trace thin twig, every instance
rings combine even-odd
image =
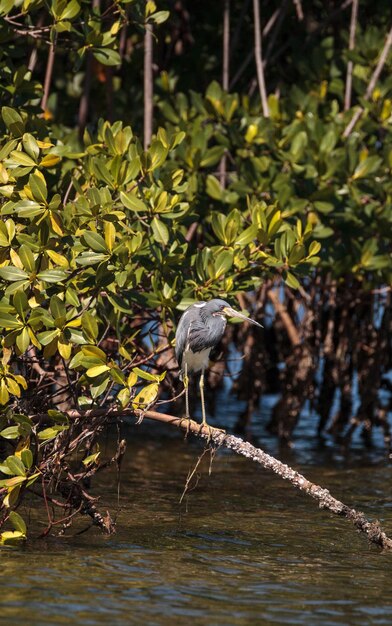
[[[223,21],[223,57],[222,80],[222,87],[227,92],[229,88],[230,45],[230,0],[224,0]],[[226,184],[226,177],[227,159],[226,155],[223,155],[219,167],[219,178],[222,188],[224,188]]]
[[[150,144],[152,135],[153,111],[153,29],[151,24],[146,24],[145,28],[144,45],[144,150],[147,150]]]
[[[295,7],[297,15],[297,17],[299,21],[303,21],[304,17],[303,9],[302,7],[301,0],[293,0]]]
[[[344,106],[344,110],[348,110],[351,106],[352,82],[353,62],[349,59],[347,66],[347,71],[345,91]],[[350,24],[349,45],[349,49],[350,51],[354,50],[355,44],[355,37],[357,20],[358,10],[358,0],[353,0],[352,7]]]
[[[56,41],[53,41],[50,46],[49,51],[47,64],[44,85],[44,90],[41,102],[41,107],[45,113],[47,109],[48,98],[49,99],[50,88],[52,77],[54,64],[56,45]]]
[[[373,92],[378,79],[382,71],[388,56],[389,51],[392,44],[392,26],[389,31],[377,65],[373,73],[368,86],[365,94],[362,98],[366,101],[368,101]],[[364,107],[359,107],[351,120],[345,129],[343,133],[343,137],[346,138],[350,135],[356,124],[362,115],[364,111]]]
[[[263,29],[262,34],[263,38],[267,37],[281,13],[285,8],[288,0],[284,0],[281,6],[275,10],[271,17]],[[230,89],[232,89],[239,79],[251,61],[254,56],[254,52],[255,51],[251,50],[237,71],[230,83]]]
[[[262,43],[260,21],[260,11],[259,0],[253,0],[254,24],[254,51],[257,74],[258,83],[264,117],[269,118],[270,115],[266,90],[262,54]]]

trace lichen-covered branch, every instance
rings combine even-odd
[[[320,507],[351,521],[357,529],[364,533],[371,542],[385,549],[392,549],[392,539],[387,536],[378,522],[370,522],[362,512],[354,510],[332,496],[328,490],[308,480],[301,474],[255,446],[235,436],[226,434],[216,429],[209,429],[201,426],[192,420],[188,424],[187,420],[177,418],[173,416],[159,413],[152,411],[147,411],[144,417],[157,421],[169,423],[204,438],[211,440],[216,446],[227,448],[261,465],[265,468],[272,471],[283,479],[288,481],[295,487],[318,501]]]

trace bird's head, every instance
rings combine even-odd
[[[262,327],[262,325],[250,318],[232,308],[227,302],[221,299],[214,299],[206,303],[203,313],[207,316],[211,315],[214,316],[219,316],[229,318],[238,318],[242,320],[247,321],[260,327]]]

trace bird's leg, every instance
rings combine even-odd
[[[209,436],[208,441],[210,441],[212,437],[212,431],[215,430],[223,432],[225,432],[225,430],[224,429],[216,428],[211,427],[207,422],[206,417],[205,405],[204,390],[204,370],[202,370],[202,371],[199,384],[201,400],[202,410],[202,426],[207,428],[209,432]]]
[[[183,380],[184,384],[185,392],[185,417],[188,421],[186,433],[186,437],[188,436],[190,427],[190,420],[189,399],[189,384],[188,369],[188,365],[189,364],[185,363]]]
[[[199,384],[201,400],[202,412],[202,427],[204,427],[208,429],[209,434],[207,442],[208,441],[209,443],[212,437],[212,427],[207,423],[206,416],[205,406],[204,389],[204,370],[202,370],[202,371]]]
[[[205,409],[204,388],[204,370],[202,370],[202,372],[200,376],[200,381],[199,383],[201,400],[202,412],[202,422],[203,426],[207,426],[206,415]]]
[[[188,369],[188,365],[189,364],[185,363],[185,371],[183,379],[185,390],[185,408],[186,418],[190,420],[189,401],[189,386]]]

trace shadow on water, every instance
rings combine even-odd
[[[175,624],[241,625],[254,624],[318,624],[328,626],[347,624],[390,624],[392,556],[370,546],[347,522],[318,509],[316,503],[253,463],[225,451],[218,453],[213,463],[212,475],[208,477],[208,458],[203,466],[199,482],[180,506],[179,501],[188,472],[194,465],[201,450],[200,442],[184,441],[181,434],[155,424],[144,423],[141,427],[124,426],[128,446],[122,469],[120,493],[118,500],[116,470],[102,474],[93,485],[93,494],[103,494],[99,507],[117,515],[118,533],[108,538],[93,530],[78,536],[56,537],[34,541],[23,550],[2,550],[1,623],[12,624]],[[389,500],[392,470],[379,446],[369,453],[359,447],[346,456],[328,444],[316,446],[310,416],[300,424],[294,450],[279,451],[276,441],[263,432],[261,414],[254,419],[253,442],[292,465],[312,480],[328,488],[339,499],[382,521],[386,531],[392,534],[392,506]],[[240,406],[222,395],[218,410],[229,425],[234,422]],[[103,446],[110,453],[111,443],[109,439]]]

